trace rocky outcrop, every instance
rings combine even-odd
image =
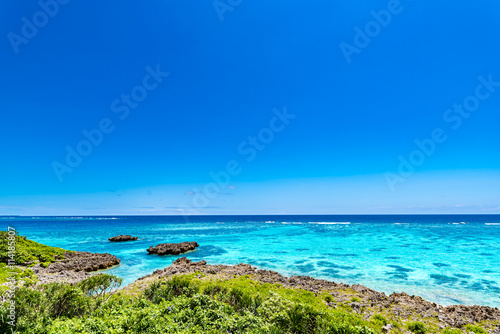
[[[500,310],[496,308],[475,305],[471,306],[462,305],[445,307],[425,300],[417,296],[411,296],[405,293],[393,293],[388,296],[384,293],[378,292],[361,285],[351,285],[318,279],[307,276],[299,276],[285,277],[274,271],[261,270],[248,264],[228,265],[207,265],[206,261],[194,262],[184,257],[176,260],[170,266],[143,277],[134,282],[131,286],[147,286],[151,280],[181,274],[185,274],[198,272],[206,275],[204,279],[228,280],[235,277],[247,275],[256,281],[264,283],[280,284],[285,287],[302,289],[316,293],[328,292],[333,298],[334,302],[327,302],[328,306],[335,308],[339,305],[349,305],[354,312],[362,314],[364,318],[368,319],[375,313],[391,314],[395,317],[404,319],[425,318],[438,323],[439,328],[451,327],[460,328],[466,324],[471,324],[483,321],[500,321]],[[494,328],[489,333],[500,333],[500,328]],[[360,301],[352,302],[352,297],[356,297]],[[386,326],[386,332],[392,331],[390,326]]]
[[[90,272],[108,268],[119,264],[120,260],[116,256],[106,253],[74,252],[66,252],[63,259],[58,260],[50,265],[46,268],[44,268],[38,264],[31,268],[38,277],[40,283],[62,282],[75,283],[88,277]]]
[[[184,242],[180,243],[166,243],[160,244],[154,247],[150,246],[147,250],[149,254],[166,255],[177,255],[193,250],[197,247],[199,247],[198,243],[194,242]]]
[[[113,237],[112,237],[108,239],[109,241],[114,242],[120,242],[129,241],[133,241],[138,239],[138,237],[133,237],[130,235],[121,235]]]

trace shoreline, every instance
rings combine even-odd
[[[417,318],[427,323],[432,323],[442,329],[447,327],[460,328],[468,324],[479,323],[491,324],[492,328],[489,333],[495,334],[500,333],[500,310],[496,307],[473,305],[455,305],[443,306],[425,300],[419,296],[409,295],[404,292],[387,295],[383,292],[379,292],[358,284],[349,285],[307,276],[296,276],[286,277],[274,271],[259,269],[248,264],[228,265],[212,265],[203,260],[198,262],[193,262],[185,257],[176,260],[169,266],[142,277],[116,292],[121,293],[144,289],[153,282],[165,280],[177,275],[198,274],[198,278],[224,281],[247,276],[254,281],[264,284],[279,284],[285,288],[300,289],[308,291],[318,295],[327,291],[335,301],[327,303],[329,307],[335,308],[349,306],[354,313],[362,314],[367,319],[378,313],[390,314],[396,319],[404,319],[408,320]]]

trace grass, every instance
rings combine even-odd
[[[466,331],[469,332],[474,332],[476,334],[487,334],[488,332],[479,326],[470,324],[469,324],[465,326]]]

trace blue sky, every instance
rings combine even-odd
[[[477,3],[414,1],[318,1],[314,3],[222,0],[191,3],[184,1],[62,1],[21,2],[10,0],[0,3],[0,157],[0,215],[177,214],[436,213],[500,213],[500,49],[498,45],[500,4],[493,0]]]

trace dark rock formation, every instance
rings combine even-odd
[[[149,254],[168,255],[177,255],[189,251],[193,250],[200,245],[195,242],[183,242],[181,243],[168,243],[160,244],[154,247],[152,246],[147,250]]]
[[[51,264],[46,268],[49,273],[54,273],[62,271],[69,270],[77,272],[82,271],[89,272],[108,268],[115,265],[119,265],[120,261],[116,256],[106,253],[75,252],[66,252],[63,259]]]
[[[109,238],[109,241],[114,242],[132,241],[136,240],[139,238],[137,237],[133,237],[130,235],[120,235],[118,236],[117,236]]]
[[[60,282],[75,283],[84,279],[90,275],[89,272],[108,268],[119,264],[120,260],[116,256],[106,253],[74,252],[66,252],[64,255],[64,259],[57,259],[57,261],[51,264],[46,268],[41,267],[39,263],[31,268],[38,277],[40,284],[45,283]]]

